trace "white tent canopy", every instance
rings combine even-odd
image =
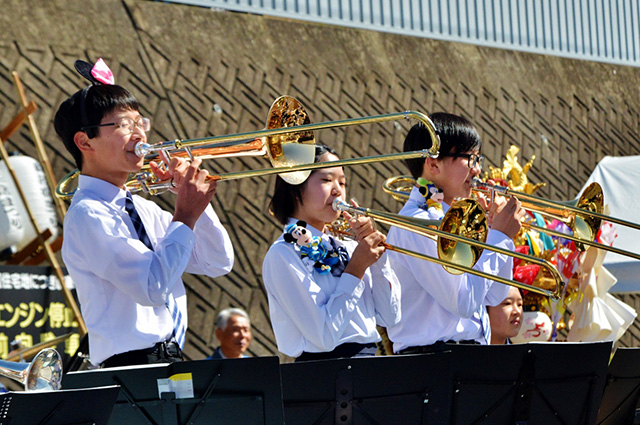
[[[612,157],[606,156],[598,164],[585,184],[584,189],[588,184],[595,182],[599,183],[603,189],[605,204],[609,206],[611,216],[626,220],[635,223],[640,223],[640,156]],[[608,252],[604,260],[603,266],[615,276],[617,283],[608,291],[613,293],[632,292],[640,292],[640,260]],[[619,225],[615,225],[618,235],[612,246],[625,250],[640,253],[640,231]]]

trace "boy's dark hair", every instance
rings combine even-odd
[[[439,112],[429,115],[435,127],[436,132],[440,139],[440,153],[438,158],[443,158],[456,153],[466,153],[481,147],[481,140],[476,128],[470,121],[462,117],[456,115]],[[411,128],[405,139],[403,149],[406,152],[431,148],[432,143],[431,138],[427,129],[423,123],[418,123]],[[410,173],[416,179],[422,176],[425,160],[421,158],[411,159],[405,161]]]
[[[296,185],[290,184],[283,180],[280,176],[276,176],[275,187],[273,196],[269,205],[269,210],[280,223],[286,225],[289,217],[293,215],[297,202],[302,203],[302,191],[308,182],[308,178],[302,184]],[[337,156],[336,152],[331,148],[325,145],[316,145],[314,162],[319,162],[320,157],[325,154],[329,153]]]
[[[85,131],[89,138],[97,137],[100,127],[94,127],[83,130],[84,127],[98,125],[104,116],[115,110],[139,110],[139,103],[132,94],[121,86],[113,85],[93,85],[77,92],[61,104],[54,118],[55,131],[62,140],[66,148],[74,158],[77,168],[82,171],[83,160],[81,152],[74,142],[74,135],[79,131]]]

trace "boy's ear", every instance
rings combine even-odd
[[[93,147],[91,145],[90,140],[86,133],[82,131],[79,131],[74,134],[74,142],[80,151],[84,152],[89,151],[93,151]]]
[[[442,171],[441,162],[434,158],[426,158],[425,161],[424,168],[426,172],[427,172],[429,176],[434,176],[440,174]]]

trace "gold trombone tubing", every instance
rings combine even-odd
[[[603,203],[602,190],[599,184],[593,183],[586,188],[577,203],[579,205],[583,204],[585,208],[581,208],[571,205],[572,200],[567,203],[552,201],[541,198],[523,192],[515,191],[505,186],[492,186],[480,181],[474,181],[474,191],[493,194],[497,193],[504,196],[514,196],[522,202],[522,207],[527,210],[558,219],[569,226],[578,237],[524,222],[521,224],[525,227],[560,238],[574,241],[579,249],[581,244],[595,247],[607,251],[640,260],[640,254],[624,250],[600,243],[594,241],[602,220],[614,223],[635,229],[640,231],[640,225],[601,213]]]
[[[139,143],[136,147],[136,154],[139,156],[145,156],[150,153],[168,149],[175,150],[191,148],[201,146],[207,144],[225,143],[237,141],[245,142],[257,138],[302,132],[306,132],[323,129],[361,125],[406,119],[415,119],[424,123],[430,134],[433,144],[429,150],[433,158],[437,157],[440,143],[433,124],[427,115],[421,112],[408,110],[403,112],[325,122],[320,123],[261,130],[252,132],[240,133],[229,135],[224,135],[198,139],[192,139],[184,140],[178,139],[171,141],[162,142],[152,145],[144,143]]]
[[[303,125],[262,130],[251,132],[197,139],[167,141],[152,145],[141,143],[136,147],[136,154],[143,156],[151,155],[155,156],[161,152],[171,155],[180,151],[186,151],[189,157],[193,158],[192,148],[206,146],[208,151],[215,149],[216,153],[208,156],[213,158],[239,154],[252,155],[264,155],[264,148],[257,147],[254,139],[270,136],[357,125],[361,125],[406,119],[415,119],[425,124],[431,137],[432,145],[430,149],[408,152],[340,160],[330,162],[302,164],[264,169],[235,172],[209,176],[209,180],[214,181],[229,180],[295,172],[340,166],[354,165],[388,161],[430,157],[434,158],[438,156],[440,143],[433,124],[427,115],[416,111],[406,111],[404,112]],[[149,181],[152,177],[151,172],[142,172],[126,184],[130,191],[144,190],[154,195],[172,187],[171,182],[161,182]],[[56,196],[65,199],[70,199],[75,191],[69,189],[70,183],[80,173],[77,169],[64,176],[56,188]],[[212,145],[219,146],[224,146],[212,148]]]
[[[336,200],[333,205],[335,210],[348,212],[352,214],[363,215],[371,218],[378,222],[393,226],[425,236],[436,236],[486,249],[526,261],[532,264],[536,264],[546,268],[551,274],[556,282],[555,292],[491,274],[445,260],[429,256],[385,243],[385,247],[394,251],[417,258],[433,262],[447,268],[452,268],[467,273],[553,298],[559,299],[563,286],[563,280],[556,268],[550,262],[528,255],[522,254],[440,230],[430,227],[439,224],[439,221],[426,220],[360,207],[353,207],[340,200]]]
[[[524,227],[557,237],[575,241],[579,250],[581,244],[591,246],[611,252],[636,259],[640,259],[640,254],[624,250],[614,247],[594,242],[599,226],[599,221],[604,220],[635,229],[640,231],[640,225],[611,216],[605,215],[600,212],[581,208],[571,205],[572,201],[567,203],[551,201],[522,192],[514,191],[503,186],[492,186],[478,180],[474,180],[475,187],[472,191],[493,194],[498,193],[504,196],[516,196],[521,202],[523,208],[532,212],[536,212],[549,217],[558,219],[568,225],[573,231],[582,236],[577,237],[529,223],[523,222]],[[415,185],[415,180],[408,176],[398,176],[387,179],[383,184],[383,190],[400,202],[405,201],[409,198],[410,188]],[[579,220],[581,229],[576,229],[574,222],[576,216],[583,217]],[[597,193],[601,193],[601,189],[599,184],[591,189],[585,189],[585,193],[589,190],[593,190]],[[592,226],[594,222],[598,222],[597,227]]]
[[[343,166],[356,165],[387,161],[430,157],[437,158],[439,151],[440,141],[428,116],[420,112],[414,111],[405,111],[405,112],[349,119],[273,129],[262,130],[253,132],[219,136],[204,139],[184,140],[176,140],[168,142],[162,142],[156,145],[138,148],[136,146],[136,152],[139,157],[138,150],[145,156],[149,153],[171,149],[186,149],[204,144],[228,143],[229,142],[295,133],[307,132],[316,130],[357,125],[362,125],[413,118],[423,122],[429,131],[432,141],[432,148],[423,150],[340,160],[327,163],[313,163],[248,171],[234,172],[208,176],[209,180],[213,181],[232,180],[250,177],[254,177],[285,173]]]

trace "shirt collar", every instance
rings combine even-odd
[[[123,202],[126,195],[126,191],[104,180],[97,178],[81,174],[78,181],[78,190],[80,190],[94,193],[99,198],[109,203],[114,202],[116,203]]]

